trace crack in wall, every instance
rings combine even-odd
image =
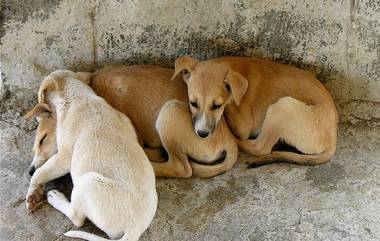
[[[349,3],[349,10],[346,27],[347,27],[346,34],[345,52],[346,56],[346,75],[348,76],[350,71],[349,66],[350,61],[349,59],[350,53],[349,48],[350,50],[350,43],[349,41],[352,30],[351,32],[351,26],[352,4],[355,1],[353,0],[349,0],[348,5]]]
[[[352,51],[352,44],[351,46],[352,35],[354,34],[356,18],[355,13],[357,7],[356,4],[356,0],[349,0],[349,15],[347,21],[347,27],[346,46],[346,66],[347,76],[351,76],[351,70],[350,66],[351,64],[351,60],[354,54]]]
[[[91,23],[92,33],[92,46],[93,64],[93,68],[97,69],[97,57],[98,45],[96,37],[97,32],[96,29],[96,0],[92,0],[91,3],[91,10],[89,14],[90,19]]]

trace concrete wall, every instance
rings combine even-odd
[[[369,120],[380,117],[380,2],[375,0],[324,0],[318,1],[296,0],[281,1],[277,0],[233,0],[229,1],[155,0],[123,1],[33,0],[29,1],[15,0],[3,0],[1,4],[2,15],[1,36],[1,64],[3,79],[0,83],[1,119],[21,125],[18,117],[32,105],[41,79],[50,72],[56,69],[91,70],[109,63],[153,63],[171,67],[174,59],[182,55],[190,55],[203,59],[226,55],[257,56],[295,65],[313,71],[331,92],[338,105],[341,115],[341,120]]]

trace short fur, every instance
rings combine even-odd
[[[106,67],[96,72],[90,84],[97,94],[103,97],[114,107],[127,115],[135,126],[140,141],[153,165],[156,176],[175,177],[187,177],[191,176],[210,177],[224,172],[230,169],[236,161],[238,153],[236,144],[224,121],[221,121],[213,136],[206,141],[192,134],[191,119],[190,113],[186,112],[184,104],[172,105],[170,109],[161,114],[161,121],[155,125],[159,112],[167,101],[174,99],[187,103],[188,102],[186,86],[180,78],[170,79],[174,75],[174,70],[151,65],[137,65],[135,66],[112,66]],[[214,160],[218,159],[224,150],[227,156],[223,162],[211,164]],[[169,157],[168,162],[161,153],[163,145],[166,149]],[[189,158],[199,159],[197,164]]]
[[[154,172],[150,163],[143,150],[138,143],[136,134],[132,125],[127,117],[114,109],[103,99],[95,94],[85,81],[81,82],[76,74],[70,71],[55,71],[42,82],[39,92],[40,100],[47,103],[57,113],[57,144],[58,152],[49,159],[42,167],[38,168],[32,177],[26,199],[28,209],[32,211],[36,206],[36,201],[40,199],[44,183],[70,172],[74,185],[70,203],[63,194],[55,190],[48,191],[48,202],[54,207],[65,214],[76,226],[81,227],[86,218],[90,219],[95,225],[107,233],[112,239],[119,238],[123,240],[137,240],[150,224],[157,208],[157,197]],[[92,240],[107,240],[92,234],[78,231],[71,231],[64,234],[67,236]]]
[[[187,177],[191,176],[210,177],[220,174],[230,169],[236,163],[238,152],[236,144],[224,121],[220,125],[217,132],[206,140],[193,135],[191,124],[191,117],[184,107],[189,108],[187,104],[171,105],[170,111],[162,111],[160,124],[156,123],[159,111],[166,101],[176,99],[187,101],[186,85],[179,78],[170,80],[173,74],[173,70],[150,65],[142,66],[124,66],[114,67],[110,66],[100,70],[95,74],[91,84],[95,91],[105,98],[113,106],[126,114],[133,120],[140,142],[148,156],[152,160],[156,175],[160,177]],[[46,118],[38,125],[35,143],[35,160],[39,155],[45,158],[40,158],[37,166],[33,160],[30,170],[31,174],[48,159],[51,155],[55,154],[56,144],[55,135],[50,135],[49,131],[56,131],[48,123],[54,121],[54,116],[50,114],[50,118]],[[225,152],[224,160],[216,163],[212,162]],[[168,159],[162,154],[164,145],[167,150]],[[47,134],[47,141],[39,142]],[[55,82],[48,85],[55,86]],[[171,128],[171,126],[178,126],[178,128]],[[43,150],[40,155],[38,150]],[[87,79],[84,83],[90,83]],[[196,163],[194,159],[201,161]]]
[[[178,170],[180,173],[174,175],[177,176],[189,176],[193,173],[201,177],[206,177],[218,175],[233,167],[237,160],[238,150],[232,135],[226,126],[223,118],[212,136],[204,139],[197,136],[192,129],[192,125],[191,114],[187,103],[176,100],[170,100],[164,104],[159,113],[156,123],[156,128],[160,136],[163,145],[168,153],[168,162],[178,167],[169,169],[165,167],[167,163],[153,163],[156,171],[156,176],[172,176],[174,171]],[[216,160],[219,158],[225,159],[215,163],[208,160]],[[190,157],[194,160],[202,160],[202,163],[191,161]]]
[[[331,96],[321,83],[310,73],[294,67],[254,58],[230,57],[201,61],[188,57],[181,57],[175,61],[175,76],[182,72],[187,85],[190,101],[197,102],[197,107],[191,109],[193,114],[196,118],[195,132],[212,132],[223,114],[226,118],[227,124],[236,137],[240,149],[258,157],[252,160],[253,163],[265,163],[277,161],[286,161],[299,164],[312,165],[320,164],[328,161],[336,151],[338,114]],[[281,140],[298,149],[302,154],[292,152],[272,151],[273,146]],[[216,103],[221,106],[215,110],[211,107]],[[253,140],[248,138],[258,136]]]
[[[30,119],[36,117],[38,123],[33,149],[34,157],[29,170],[29,174],[33,175],[36,169],[40,167],[52,156],[57,153],[56,136],[56,116],[51,109],[46,103],[38,103],[34,108],[25,115],[25,118]]]

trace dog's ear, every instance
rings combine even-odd
[[[77,79],[78,79],[84,83],[88,85],[90,84],[93,76],[93,74],[88,72],[77,72],[76,75]]]
[[[191,75],[191,73],[194,69],[195,65],[199,62],[197,59],[192,58],[188,56],[184,56],[186,57],[180,57],[176,59],[175,64],[175,72],[172,78],[172,80],[181,72],[182,72],[183,78],[186,83],[189,79]]]
[[[23,117],[28,120],[29,120],[34,117],[48,117],[51,115],[52,111],[49,106],[48,104],[44,103],[39,103],[35,105],[33,109],[27,112],[27,114]]]
[[[55,91],[61,91],[63,88],[63,80],[55,76],[48,76],[48,77],[44,79],[39,89],[38,94],[38,103],[46,103],[46,97],[48,93],[48,92]]]
[[[240,103],[246,91],[248,86],[248,82],[246,78],[239,73],[234,71],[229,70],[231,71],[228,71],[225,77],[224,81],[227,91],[231,93],[234,101],[237,106],[241,104]]]

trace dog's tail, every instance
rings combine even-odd
[[[278,151],[274,151],[269,154],[256,157],[250,161],[248,161],[248,168],[253,168],[268,164],[274,163],[285,162],[301,165],[317,165],[322,164],[328,162],[335,152],[336,148],[334,145],[320,154],[299,154],[294,152]]]
[[[86,240],[91,241],[112,241],[109,239],[103,238],[94,234],[86,232],[80,231],[69,231],[63,234],[65,235],[65,236],[73,238],[77,238]],[[127,234],[125,234],[117,241],[137,241],[137,239],[131,239],[131,237],[127,237]]]

